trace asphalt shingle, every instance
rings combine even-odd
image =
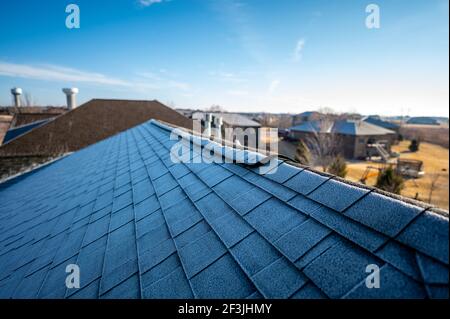
[[[379,194],[371,193],[349,208],[345,213],[345,215],[359,222],[388,236],[394,237],[419,214],[425,209],[417,207],[391,199]]]
[[[291,178],[287,181],[283,183],[286,186],[301,194],[306,195],[313,191],[319,186],[327,181],[330,178],[312,172],[307,170],[304,170],[299,173]]]
[[[170,129],[161,123],[150,121],[72,154],[50,165],[0,185],[0,298],[326,298],[448,298],[448,218],[401,201],[300,168],[284,163],[269,173],[249,165],[230,163],[173,163],[169,151],[178,141],[169,141]],[[366,291],[366,266],[373,263],[381,267],[381,281],[390,281],[379,290]],[[65,266],[69,263],[79,264],[81,271],[81,288],[72,290],[65,287]],[[189,159],[200,159],[201,146],[190,150]],[[209,140],[189,137],[205,147]],[[238,151],[247,161],[252,153]],[[208,156],[207,160],[217,160],[221,157]],[[182,141],[183,145],[189,146],[190,141]]]

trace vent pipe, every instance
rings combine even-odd
[[[65,88],[62,90],[65,95],[66,93],[67,102],[67,106],[68,110],[72,110],[72,109],[76,108],[76,94],[80,93],[79,92],[78,88]]]
[[[219,140],[223,139],[222,138],[222,134],[223,118],[221,117],[215,117],[214,122],[216,128],[216,132],[215,137]]]
[[[22,89],[20,88],[14,88],[10,90],[13,96],[14,102],[14,106],[16,107],[20,107],[21,105],[21,100],[20,98],[22,94]]]
[[[205,117],[205,128],[204,135],[206,138],[210,138],[211,134],[211,127],[213,119],[213,115],[211,113],[207,113]]]

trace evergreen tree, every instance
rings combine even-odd
[[[415,139],[414,138],[411,142],[411,144],[409,146],[409,150],[412,152],[417,152],[419,150],[420,142],[419,140]]]
[[[378,176],[376,185],[375,186],[380,189],[393,193],[398,194],[400,194],[402,189],[404,188],[404,181],[402,176],[398,174],[397,173],[393,168],[394,167],[390,166],[386,168],[382,170],[381,170]]]
[[[311,154],[309,149],[305,143],[301,140],[300,140],[298,144],[295,156],[295,158],[300,164],[305,165],[309,165],[310,163],[311,158]]]
[[[331,163],[328,168],[328,173],[344,178],[347,174],[347,167],[345,159],[341,156],[339,155],[335,157],[334,157]]]

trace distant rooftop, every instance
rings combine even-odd
[[[0,185],[0,298],[324,298],[448,298],[449,274],[448,214],[428,206],[344,181],[336,177],[282,162],[274,174],[261,174],[258,169],[246,164],[224,163],[172,163],[169,149],[180,141],[170,139],[171,127],[152,120],[83,149],[49,165],[18,177]],[[66,264],[78,264],[81,272],[81,288],[66,289]],[[365,282],[367,265],[377,265],[380,270],[380,289],[367,289]],[[184,132],[187,145],[195,145],[191,159],[201,156],[207,141]],[[234,154],[245,151],[229,150]]]
[[[236,127],[261,127],[261,124],[243,115],[235,113],[229,113],[207,112],[195,112],[191,115],[193,119],[197,119],[204,120],[206,116],[207,113],[213,114],[213,115],[218,117],[222,117],[224,122],[231,126]]]
[[[338,134],[349,135],[361,136],[366,135],[380,135],[395,134],[395,131],[389,130],[379,126],[369,123],[365,121],[355,120],[337,120],[335,121],[312,121],[306,122],[296,126],[290,128],[291,131],[304,132],[322,132],[324,133],[329,132],[333,132]]]
[[[365,118],[364,117],[364,121],[371,124],[381,127],[391,130],[397,130],[401,127],[397,124],[389,121],[384,120],[377,116],[369,116]]]

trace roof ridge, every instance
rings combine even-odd
[[[370,190],[382,195],[419,207],[424,208],[430,209],[433,213],[449,218],[449,212],[440,208],[436,207],[420,201],[403,196],[391,193],[372,186],[362,184],[348,180],[332,174],[315,169],[309,166],[304,165],[287,160],[284,161],[284,163],[291,166],[300,168],[307,169],[312,172],[326,177],[331,177],[338,181],[358,188]],[[178,129],[182,131],[185,131],[194,136],[194,132],[188,132],[190,131],[180,127],[176,127],[168,123],[163,123],[162,121],[150,120],[149,122],[167,131],[171,131],[173,129]],[[247,151],[229,145],[225,145],[221,147],[227,148],[231,148],[240,151]],[[259,155],[264,156],[268,156],[263,154],[259,153]],[[209,141],[213,143],[218,143],[213,141]],[[209,140],[204,138],[203,138],[205,140]],[[251,150],[254,152],[255,150]]]

